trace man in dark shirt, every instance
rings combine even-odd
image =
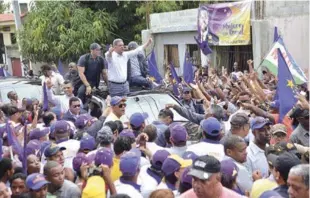
[[[94,43],[90,45],[90,53],[82,55],[79,59],[77,66],[78,68],[78,72],[81,80],[83,84],[79,87],[78,92],[78,97],[83,101],[81,102],[85,103],[85,95],[90,95],[92,90],[94,87],[98,88],[100,81],[100,74],[102,74],[104,81],[107,82],[107,73],[106,69],[107,69],[104,64],[105,60],[104,59],[101,55],[101,47],[98,43]]]
[[[81,80],[80,79],[79,74],[78,72],[76,63],[72,62],[68,64],[69,71],[65,74],[64,79],[69,81],[71,82],[73,87],[74,87],[73,93],[76,97],[77,93],[77,92],[79,88],[82,84]]]

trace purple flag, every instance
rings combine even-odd
[[[200,42],[195,36],[194,38],[197,43],[199,47],[202,51],[204,55],[207,55],[212,53],[212,51],[210,47],[209,46],[208,41],[204,41]]]
[[[155,82],[159,84],[160,82],[161,84],[162,78],[159,72],[158,73],[158,69],[155,55],[154,49],[153,49],[150,57],[148,61],[149,69],[149,73],[150,77],[154,79]]]
[[[59,73],[63,76],[64,74],[64,70],[63,65],[60,59],[58,61],[58,69]]]
[[[285,116],[293,107],[296,104],[297,100],[295,97],[294,89],[295,85],[294,80],[290,71],[282,54],[279,48],[278,51],[278,80],[277,93],[279,104],[279,123],[282,123],[282,121]]]
[[[0,138],[0,161],[2,158],[3,152],[2,148],[3,144],[3,140],[4,139]]]
[[[278,29],[276,25],[274,28],[274,42],[276,42],[277,41],[279,37],[278,33]]]
[[[44,81],[43,88],[43,111],[47,111],[48,109],[48,100],[47,91],[46,84]]]
[[[193,83],[194,78],[193,69],[193,65],[191,61],[190,62],[190,57],[188,52],[185,52],[185,56],[184,60],[183,71],[184,81],[187,83]]]
[[[27,138],[27,120],[25,121],[24,134],[24,139],[23,154],[22,163],[23,171],[26,175],[27,173],[27,156],[26,152]]]
[[[19,157],[22,161],[23,156],[22,151],[23,153],[23,149],[22,147],[18,141],[16,137],[14,132],[13,132],[9,123],[8,118],[6,121],[6,127],[7,137],[8,145],[11,146],[12,146],[13,151],[18,154]]]
[[[180,82],[180,80],[175,70],[175,68],[172,62],[171,62],[170,66],[169,64],[170,68],[171,74],[173,78],[173,91],[176,96],[178,96],[179,95],[178,86]]]
[[[0,77],[5,77],[4,68],[2,67],[0,67]]]

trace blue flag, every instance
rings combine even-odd
[[[274,42],[276,42],[277,41],[279,37],[278,33],[278,29],[276,25],[274,28]]]
[[[158,70],[155,54],[155,53],[153,49],[150,57],[148,61],[149,70],[149,74],[152,81],[154,81],[159,84],[160,84],[163,79],[160,74]]]
[[[64,75],[64,70],[63,65],[60,59],[58,61],[58,70],[61,75]]]
[[[43,88],[43,111],[47,111],[48,109],[48,100],[47,91],[46,84],[44,81]]]
[[[23,157],[23,149],[19,142],[18,141],[16,137],[14,132],[13,132],[9,123],[8,118],[6,121],[6,127],[7,137],[8,145],[11,146],[12,146],[12,150],[17,154],[18,154],[19,157],[22,161]]]
[[[185,56],[184,60],[183,71],[184,81],[189,84],[189,83],[193,83],[194,77],[193,69],[193,65],[191,61],[190,62],[190,57],[188,52],[185,52]]]
[[[199,47],[205,56],[206,55],[211,54],[212,52],[211,48],[209,46],[208,41],[204,41],[200,42],[195,36],[194,38],[197,43]]]
[[[297,101],[295,97],[294,88],[295,85],[294,80],[291,73],[281,52],[279,48],[278,49],[278,76],[277,95],[279,103],[279,123],[282,123],[282,121],[285,116],[293,107]]]
[[[173,91],[176,96],[179,96],[178,86],[180,82],[180,80],[175,70],[175,68],[172,62],[171,62],[170,66],[169,64],[170,68],[171,74],[173,78]]]

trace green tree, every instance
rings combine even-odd
[[[6,10],[9,6],[11,4],[7,3],[6,5],[3,1],[0,1],[0,13],[4,13],[5,10],[6,12]]]
[[[105,12],[101,10],[94,11],[89,8],[81,7],[79,3],[75,2],[55,1],[36,1],[35,6],[27,15],[24,22],[22,30],[18,34],[19,41],[21,46],[21,50],[24,57],[34,61],[51,62],[60,59],[64,61],[76,61],[80,55],[88,51],[89,46],[92,42],[105,43],[110,33],[115,27],[115,19]]]

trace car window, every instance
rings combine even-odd
[[[36,98],[40,100],[41,100],[42,92],[41,86],[36,85],[22,84],[12,84],[12,86],[11,87],[7,86],[1,89],[0,94],[1,92],[1,99],[4,103],[8,103],[10,102],[8,98],[7,97],[7,93],[10,91],[15,91],[17,94],[19,98],[19,100],[22,100],[24,98]]]
[[[2,102],[5,103],[9,103],[10,101],[7,97],[7,93],[11,91],[14,91],[14,89],[10,88],[1,88],[0,93],[1,97],[0,97]]]

